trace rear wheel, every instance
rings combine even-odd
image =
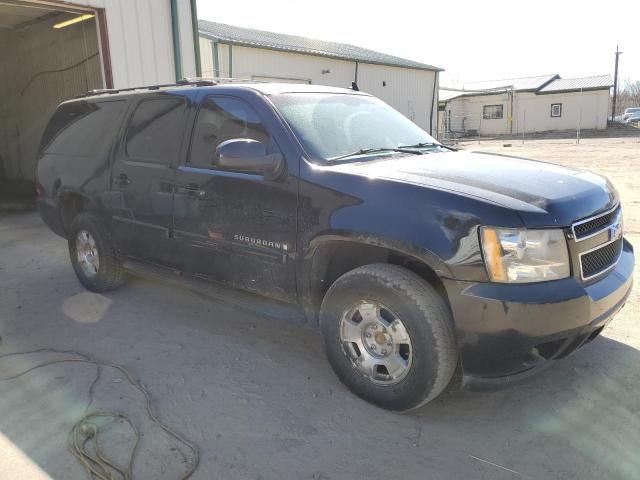
[[[431,285],[413,273],[401,267],[387,264],[374,264],[355,269],[340,277],[329,289],[322,304],[320,320],[327,356],[338,377],[358,396],[381,407],[397,411],[408,411],[424,405],[442,392],[451,380],[457,364],[457,350],[451,317],[447,304]]]
[[[120,287],[125,282],[125,274],[122,264],[117,255],[107,231],[96,216],[86,212],[80,214],[74,218],[68,232],[68,245],[71,262],[78,279],[88,289],[95,292],[106,292]]]

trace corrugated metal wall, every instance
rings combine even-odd
[[[355,64],[351,62],[322,57],[237,46],[233,46],[233,77],[244,78],[263,77],[290,78],[296,80],[307,80],[314,84],[319,84],[344,87],[350,87],[355,75]]]
[[[430,131],[432,124],[435,131],[436,112],[438,108],[431,108],[434,101],[434,81],[436,81],[436,72],[360,63],[358,70],[358,84],[360,89],[380,98],[413,121],[425,130]],[[437,97],[437,84],[435,90]]]
[[[210,43],[210,47],[206,49],[205,55],[210,55],[212,59],[212,66],[211,73],[203,71],[203,76],[219,77],[224,78],[230,77],[232,73],[230,69],[230,54],[229,56],[230,46],[223,44],[218,44]],[[201,57],[204,55],[201,49]],[[217,59],[214,59],[217,52]],[[215,65],[217,60],[217,66]]]
[[[182,61],[183,77],[196,77],[196,57],[194,41],[194,34],[192,26],[192,17],[190,0],[178,0],[178,10],[180,41],[180,46]],[[152,0],[156,2],[165,0]]]
[[[356,62],[346,61],[317,56],[263,49],[238,46],[232,46],[233,69],[232,74],[233,78],[305,81],[315,84],[349,88],[356,77]],[[438,81],[436,72],[387,66],[359,63],[357,79],[360,89],[379,97],[427,131],[436,129],[437,108],[431,106],[437,101],[437,83],[434,96],[434,81]],[[201,37],[201,54],[204,76],[229,77],[229,46],[219,43],[217,47],[218,54],[219,72],[215,73],[211,40]]]
[[[581,129],[605,129],[607,125],[607,119],[609,95],[609,90],[598,90],[600,91],[572,92],[549,94],[517,93],[515,99],[514,132],[521,133],[523,129],[527,132],[537,132],[557,130],[570,130],[577,129],[579,124]],[[551,117],[551,104],[561,103],[561,117]]]
[[[513,132],[511,132],[508,120],[511,111],[510,98],[508,93],[462,97],[452,99],[446,103],[447,118],[450,118],[450,131],[454,133],[466,133],[479,130],[481,135],[505,135],[511,133],[515,134],[567,130],[577,129],[579,124],[581,129],[606,129],[609,95],[608,89],[599,91],[571,92],[552,94],[537,94],[530,92],[515,92],[513,106]],[[488,105],[503,105],[503,119],[482,119],[483,107]],[[551,117],[551,106],[554,102],[562,104],[562,117]]]
[[[208,78],[219,76],[215,69],[213,55],[211,51],[213,45],[211,41],[200,36],[199,40],[200,44],[201,60],[202,76],[205,77],[210,77]]]
[[[170,0],[73,0],[69,3],[95,8],[105,8],[114,83],[115,88],[152,84],[169,83],[175,81],[175,75],[170,4]],[[178,0],[178,12],[180,32],[180,44],[184,77],[196,77],[195,53],[191,23],[191,10],[189,0]]]
[[[36,154],[41,135],[51,114],[59,103],[94,88],[102,88],[102,70],[99,54],[96,26],[94,21],[86,21],[68,28],[53,30],[52,25],[58,21],[52,19],[19,31],[0,31],[0,80],[3,91],[0,107],[0,152],[4,172],[0,171],[0,176],[30,180],[34,178]]]
[[[510,127],[508,122],[508,118],[510,110],[510,99],[508,93],[502,93],[494,95],[486,95],[471,97],[461,97],[450,101],[452,113],[452,129],[455,131],[467,131],[472,130],[485,135],[500,135],[510,133]],[[483,119],[483,107],[487,105],[503,105],[503,119]]]

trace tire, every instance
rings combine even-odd
[[[102,293],[117,289],[125,282],[126,276],[122,263],[118,257],[108,232],[96,216],[90,213],[85,212],[76,216],[71,223],[68,234],[68,249],[73,268],[79,280],[85,288],[93,292]],[[85,248],[89,243],[95,246],[89,250],[98,255],[88,254],[86,248],[79,254],[79,248]],[[94,260],[87,260],[90,256]]]
[[[320,312],[320,327],[328,360],[340,380],[356,395],[380,407],[394,411],[404,412],[419,408],[435,398],[447,387],[456,370],[458,354],[452,318],[447,303],[430,284],[412,272],[396,265],[384,264],[372,264],[349,271],[334,282],[326,294]],[[373,356],[384,351],[387,355],[380,359]],[[390,366],[378,364],[370,368],[375,362],[388,362]]]

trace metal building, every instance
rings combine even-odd
[[[608,106],[610,90],[613,83],[609,75],[564,79],[557,74],[470,83],[452,89],[443,86],[439,94],[440,107],[439,136],[444,137],[452,134],[465,135],[501,135],[581,129],[605,129],[607,125]]]
[[[195,0],[1,0],[0,5],[0,147],[0,189],[7,189],[21,181],[33,182],[38,144],[49,117],[60,102],[94,89],[170,83],[180,78],[199,75],[197,45]]]
[[[251,29],[199,20],[201,62],[204,76],[317,84],[349,88],[354,80],[361,90],[379,97],[429,132],[435,132],[437,116],[438,74],[442,69],[429,65],[350,45]]]

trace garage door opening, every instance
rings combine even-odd
[[[99,28],[99,11],[73,7],[54,2],[0,0],[0,120],[0,200],[28,199],[35,197],[35,173],[37,152],[42,133],[50,116],[60,102],[105,86],[105,72],[103,66]]]

